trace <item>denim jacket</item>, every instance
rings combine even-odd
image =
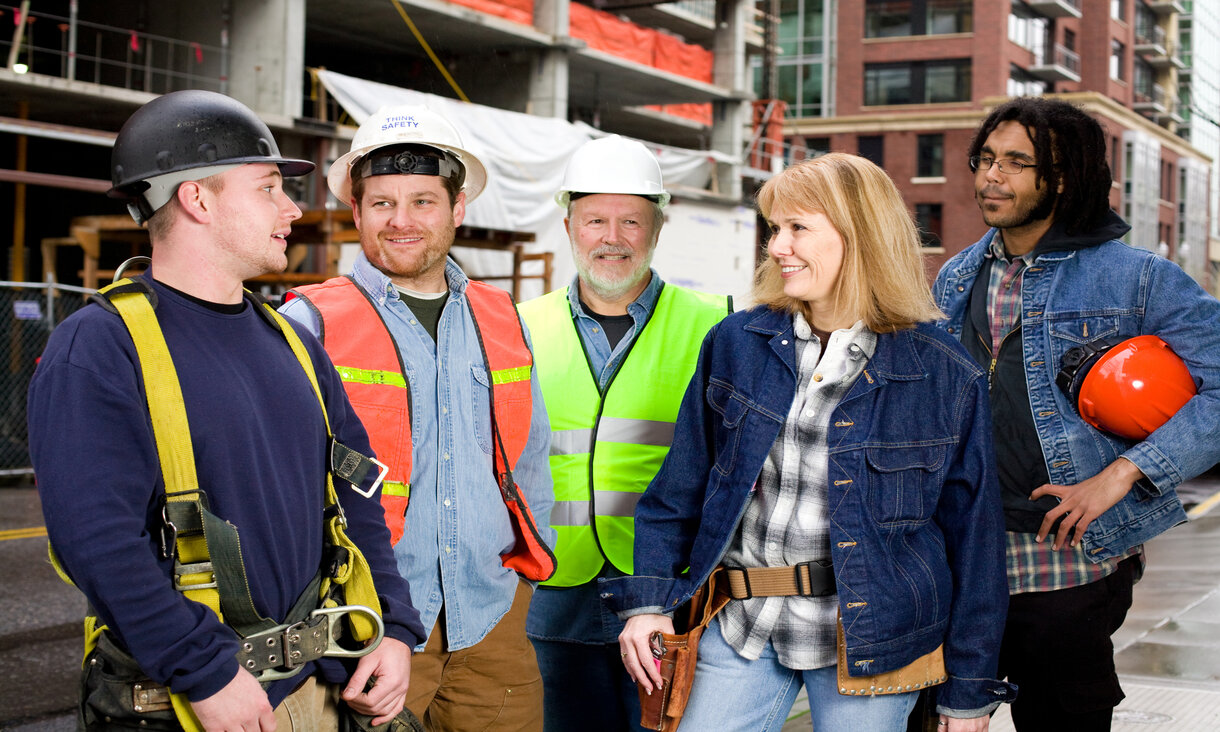
[[[979,716],[1014,695],[1013,686],[994,680],[1008,600],[1004,572],[1004,527],[992,452],[986,384],[980,367],[958,344],[931,323],[879,336],[874,357],[830,417],[829,503],[831,551],[851,675],[868,675],[900,668],[943,643],[949,679],[939,692],[939,708],[956,716]],[[671,451],[636,508],[635,576],[602,581],[603,599],[619,613],[671,612],[688,600],[721,560],[752,497],[757,478],[796,392],[795,342],[791,315],[759,307],[729,316],[707,334],[694,377],[682,402]]]
[[[1096,561],[1115,557],[1187,519],[1175,488],[1220,461],[1220,304],[1174,263],[1147,251],[1111,239],[1099,245],[1040,253],[1022,276],[1022,344],[1031,409],[1051,483],[1070,486],[1093,476],[1121,456],[1135,464],[1145,475],[1119,503],[1091,523],[1082,540],[1087,554]],[[1151,333],[1163,338],[1187,365],[1200,391],[1168,422],[1142,442],[1133,443],[1095,429],[1082,420],[1055,382],[1064,352],[1076,345],[1112,336],[1131,337]],[[991,230],[978,242],[946,262],[936,280],[933,295],[948,318],[942,325],[959,338],[967,314],[971,288],[996,230]]]

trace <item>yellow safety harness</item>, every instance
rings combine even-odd
[[[146,283],[125,278],[97,292],[94,301],[120,316],[132,337],[138,355],[165,487],[161,533],[162,556],[174,560],[174,587],[190,599],[205,605],[245,640],[237,659],[264,682],[297,674],[306,662],[322,656],[354,657],[370,652],[383,635],[380,606],[369,565],[345,531],[346,523],[334,486],[334,474],[358,486],[376,462],[342,445],[334,438],[311,358],[293,328],[271,306],[247,291],[246,295],[263,318],[285,338],[311,383],[325,422],[331,451],[326,479],[323,567],[289,613],[290,623],[280,623],[258,616],[250,596],[236,528],[208,511],[206,492],[199,487],[184,400],[169,350],[155,314],[155,295]],[[180,724],[189,732],[202,730],[183,694],[170,693],[170,701]],[[85,618],[85,657],[93,651],[104,629],[93,615]],[[374,641],[355,651],[337,644],[337,620],[342,617],[355,641]],[[51,548],[51,561],[64,581],[71,582]]]

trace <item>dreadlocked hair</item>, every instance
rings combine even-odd
[[[1110,210],[1109,199],[1112,177],[1106,154],[1106,139],[1100,124],[1080,108],[1063,101],[1038,97],[1018,97],[999,106],[984,120],[970,146],[969,157],[978,156],[987,138],[1001,122],[1016,121],[1025,127],[1034,145],[1037,178],[1053,192],[1057,191],[1054,209],[1055,221],[1062,225],[1069,235],[1096,228]]]

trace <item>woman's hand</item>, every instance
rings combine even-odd
[[[650,638],[655,631],[673,634],[674,630],[672,621],[669,617],[658,614],[644,614],[630,617],[627,621],[624,631],[619,635],[619,643],[623,663],[630,677],[643,687],[648,694],[662,685],[658,662],[651,653]]]
[[[963,719],[949,717],[942,714],[939,719],[937,728],[938,732],[987,732],[989,727],[990,716],[986,715],[980,717]]]

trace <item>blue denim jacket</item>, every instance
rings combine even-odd
[[[1220,304],[1175,264],[1150,252],[1113,240],[1092,247],[1039,254],[1022,277],[1022,338],[1031,408],[1051,483],[1070,486],[1093,476],[1121,456],[1133,462],[1146,476],[1120,502],[1092,522],[1082,540],[1088,555],[1096,561],[1112,558],[1187,520],[1175,488],[1220,461]],[[1065,352],[1075,345],[1112,336],[1129,337],[1151,333],[1163,338],[1188,366],[1200,392],[1169,421],[1141,443],[1133,443],[1096,430],[1083,421],[1054,381]],[[959,337],[967,314],[971,289],[996,229],[992,229],[978,242],[946,262],[934,283],[934,297],[949,319],[942,326]]]
[[[931,323],[879,336],[875,355],[831,416],[829,476],[830,540],[850,672],[856,676],[898,669],[943,643],[949,679],[939,692],[939,707],[973,717],[1014,696],[1014,687],[994,679],[1007,606],[1002,509],[994,467],[986,384],[982,370],[960,345]],[[688,600],[720,561],[753,494],[755,482],[797,391],[792,316],[760,307],[730,315],[707,334],[694,377],[682,403],[672,447],[661,469],[636,507],[635,576],[602,581],[603,599],[619,613],[671,612]]]
[[[501,564],[500,555],[515,545],[513,530],[493,474],[489,403],[490,382],[464,294],[469,279],[451,259],[445,267],[449,293],[438,327],[438,339],[435,343],[402,300],[391,282],[360,253],[351,274],[378,309],[401,353],[411,391],[412,470],[411,491],[404,536],[394,548],[400,574],[407,578],[424,628],[432,633],[443,604],[445,610],[447,650],[459,650],[480,642],[511,607],[519,577]],[[554,493],[548,460],[550,429],[536,373],[531,378],[533,408],[528,441],[513,474],[525,495],[544,542],[553,547],[557,534],[548,524]],[[320,330],[312,310],[301,300],[292,300],[280,309],[316,334]]]

